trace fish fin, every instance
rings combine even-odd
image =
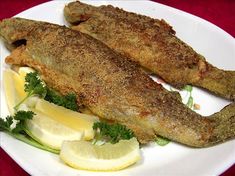
[[[26,48],[23,44],[22,46],[20,46],[13,50],[11,54],[10,55],[6,57],[5,61],[7,64],[14,65],[23,65],[23,64],[25,57],[22,57],[24,52]]]
[[[216,68],[209,64],[206,64],[206,69],[203,70],[205,71],[200,71],[201,73],[200,77],[202,77],[196,83],[195,81],[195,85],[206,89],[211,91],[215,94],[230,100],[235,101],[235,71],[231,71],[223,70]]]

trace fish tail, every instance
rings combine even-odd
[[[188,122],[186,126],[182,125],[171,129],[176,130],[174,131],[170,131],[172,132],[168,134],[164,133],[159,133],[159,131],[155,130],[158,134],[168,138],[172,140],[180,142],[189,146],[198,148],[205,147],[209,147],[222,142],[226,141],[235,137],[235,103],[233,103],[225,107],[220,111],[208,117],[204,117],[199,115],[200,114],[193,113],[194,117],[185,115],[188,118],[184,118],[182,122],[181,120],[180,123]],[[162,130],[163,127],[162,126],[158,128]],[[176,119],[175,120],[170,122],[173,124]],[[168,131],[169,133],[169,128]]]
[[[226,140],[231,139],[235,137],[235,103],[232,103],[221,110],[221,111],[210,116],[215,122],[215,126],[214,128],[212,137],[210,139],[212,144],[215,143],[220,143],[225,141]]]
[[[212,65],[207,64],[208,70],[204,73],[202,73],[201,78],[199,81],[194,84],[209,90],[218,95],[227,99],[229,99],[233,101],[235,101],[235,71],[229,71],[221,70],[212,66]]]

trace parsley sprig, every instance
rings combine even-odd
[[[27,96],[17,104],[14,108],[17,111],[22,103],[26,101],[29,97],[36,95],[50,102],[69,109],[76,111],[78,110],[77,99],[76,101],[76,96],[74,93],[70,93],[64,96],[59,95],[57,92],[47,87],[40,78],[38,74],[38,72],[29,72],[31,73],[27,73],[25,79],[25,85],[24,91],[27,92]]]
[[[105,122],[96,122],[95,124],[94,122],[93,128],[95,131],[95,141],[94,143],[101,140],[102,141],[109,142],[113,144],[117,143],[120,140],[126,140],[130,139],[135,136],[134,135],[133,131],[129,129],[125,126],[120,124],[114,123],[116,124],[109,124]]]
[[[47,89],[45,85],[40,79],[37,72],[29,72],[31,73],[27,73],[25,79],[25,85],[24,91],[27,92],[27,96],[17,104],[14,108],[17,111],[22,103],[24,102],[30,97],[34,95],[38,95],[40,97],[45,97],[46,93],[47,93]]]
[[[22,133],[20,132],[24,131],[25,125],[25,121],[29,119],[32,119],[35,114],[34,112],[30,111],[19,111],[13,116],[7,116],[5,120],[1,118],[0,119],[0,131],[6,131],[12,133],[10,132],[15,133]],[[12,123],[13,125],[13,120],[16,120],[17,122],[15,127],[13,128],[11,128]]]
[[[47,93],[44,99],[52,103],[56,104],[60,106],[62,106],[68,109],[70,109],[74,111],[78,111],[78,107],[77,103],[76,96],[74,93],[70,93],[64,96],[59,95],[58,93],[53,90],[48,88],[47,91]]]

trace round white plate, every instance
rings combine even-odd
[[[105,172],[93,172],[76,170],[64,164],[57,155],[32,147],[13,138],[1,132],[1,147],[24,169],[30,174],[41,176],[49,175],[53,176],[98,175],[102,176],[107,175],[160,175],[217,175],[223,172],[235,162],[235,139],[213,147],[200,149],[191,148],[172,142],[163,148],[153,143],[141,148],[142,160],[133,166],[121,171],[104,173]],[[131,11],[157,18],[163,18],[176,30],[177,36],[190,45],[198,52],[205,56],[210,63],[220,68],[225,69],[235,70],[235,41],[233,37],[214,25],[204,20],[173,8],[149,1],[86,1],[86,3],[95,5],[110,4]],[[29,9],[16,16],[37,20],[41,20],[64,25],[66,23],[63,17],[63,7],[69,1],[52,1]],[[194,88],[193,95],[196,103],[200,104],[201,108],[198,112],[203,115],[209,115],[218,111],[230,102],[209,94],[207,92]],[[7,67],[4,62],[4,58],[10,54],[2,43],[0,43],[1,61],[1,76],[3,70]],[[6,116],[8,112],[2,87],[1,88],[1,117]],[[2,76],[1,78],[1,87],[2,85]]]

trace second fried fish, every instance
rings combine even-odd
[[[175,36],[175,31],[163,20],[153,19],[149,17],[128,12],[109,5],[97,7],[89,5],[77,1],[68,4],[64,9],[64,14],[68,22],[74,25],[73,29],[77,30],[90,35],[95,38],[103,42],[113,49],[128,57],[162,78],[171,85],[180,88],[188,84],[204,88],[220,96],[231,100],[235,100],[235,71],[227,71],[216,68],[206,61],[203,56],[195,52],[192,48]]]

